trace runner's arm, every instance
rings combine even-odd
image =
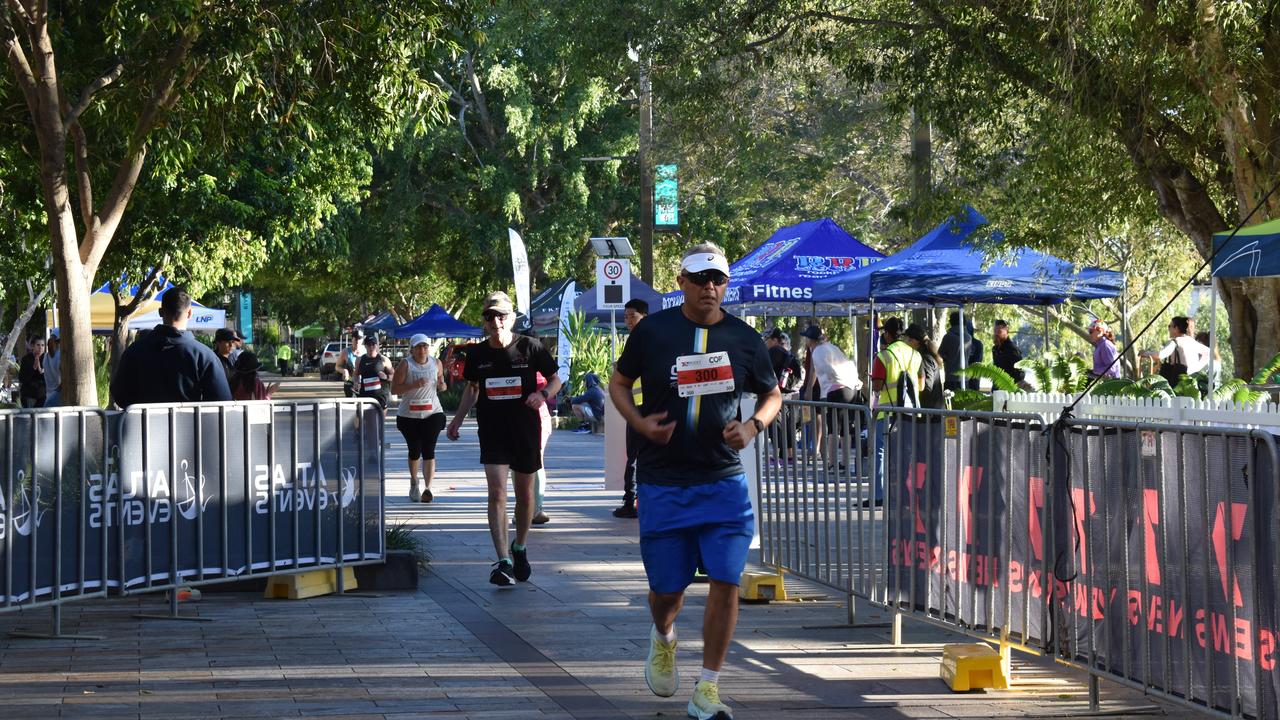
[[[478,397],[478,384],[470,380],[464,389],[459,401],[459,405],[457,411],[448,426],[446,434],[449,439],[454,440],[458,439],[458,432],[463,420],[474,405]]]
[[[609,386],[609,395],[615,407],[630,427],[653,443],[663,445],[669,442],[676,424],[674,420],[663,423],[667,416],[666,411],[653,413],[647,416],[642,415],[635,404],[632,390],[635,380],[615,370],[610,379]]]
[[[435,359],[437,367],[437,391],[442,392],[447,390],[447,384],[443,362],[438,358]]]
[[[409,387],[407,380],[407,362],[403,360],[395,370],[391,384],[391,391],[397,395],[402,395],[411,390],[422,386]]]

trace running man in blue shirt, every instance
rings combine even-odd
[[[670,698],[678,689],[675,621],[700,560],[710,580],[703,627],[703,671],[688,706],[688,715],[703,720],[729,720],[733,712],[718,699],[718,678],[737,621],[738,586],[754,531],[754,518],[739,452],[772,421],[782,402],[768,353],[758,331],[721,309],[730,271],[722,250],[709,243],[692,247],[682,260],[678,283],[684,295],[683,305],[650,315],[632,331],[608,387],[613,403],[637,435],[636,466],[641,553],[650,587],[649,601],[653,622],[645,674],[647,685],[657,695]],[[758,394],[756,410],[750,418],[740,419],[739,402],[743,391]],[[632,385],[641,379],[645,393],[640,408],[633,402]]]

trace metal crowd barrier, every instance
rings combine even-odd
[[[1280,677],[1280,599],[1277,459],[1275,438],[1261,431],[1155,425],[1103,420],[1069,420],[1051,427],[1030,415],[885,408],[788,401],[758,448],[762,558],[766,564],[845,593],[852,624],[857,598],[893,612],[893,642],[900,642],[903,614],[974,636],[1042,653],[1091,672],[1091,702],[1097,706],[1097,678],[1107,678],[1201,711],[1229,717],[1276,718]],[[882,508],[874,505],[877,425],[883,434],[886,484]]]
[[[60,636],[62,604],[69,601],[105,597],[108,587],[107,526],[91,527],[82,494],[107,461],[110,427],[108,413],[99,409],[0,410],[0,445],[2,449],[3,477],[0,493],[0,578],[3,582],[0,611],[50,607],[54,636]],[[14,633],[42,638],[41,633]]]
[[[0,578],[5,584],[0,611],[53,606],[54,635],[60,633],[60,607],[65,601],[105,596],[109,591],[125,595],[321,568],[338,568],[338,589],[342,589],[342,566],[380,562],[384,554],[384,415],[377,402],[367,399],[325,399],[280,402],[138,405],[120,413],[81,408],[11,411],[0,414],[0,447],[6,452],[4,490],[0,502]],[[177,593],[170,592],[170,617],[177,617]]]

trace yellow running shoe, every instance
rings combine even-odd
[[[677,641],[666,642],[656,631],[656,626],[652,626],[650,637],[650,648],[645,668],[645,679],[650,690],[656,695],[663,697],[671,697],[676,693],[679,687],[679,679],[676,667],[676,653]]]
[[[697,720],[732,720],[733,716],[730,708],[719,701],[718,684],[705,680],[700,680],[697,685],[687,708],[688,716]]]

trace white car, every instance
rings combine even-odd
[[[331,374],[335,371],[336,363],[345,346],[342,342],[330,342],[323,349],[320,361],[320,371],[322,376]]]

